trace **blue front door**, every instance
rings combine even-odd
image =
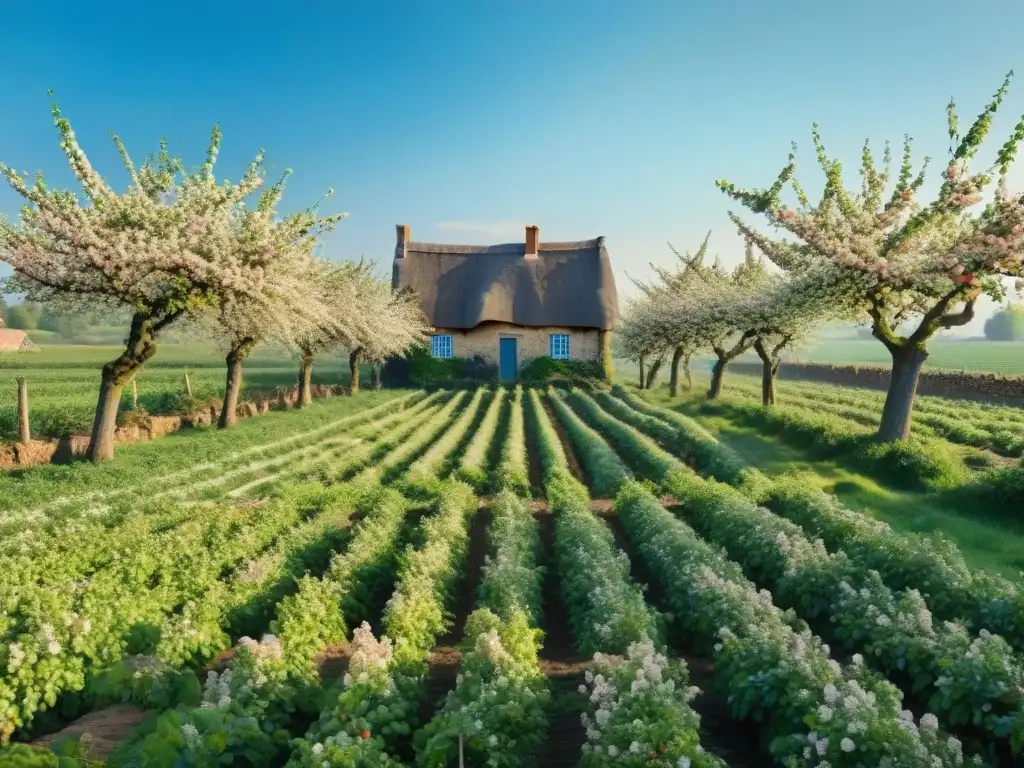
[[[499,375],[502,380],[514,380],[517,375],[517,340],[514,338],[499,337]]]

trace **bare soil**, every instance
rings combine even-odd
[[[553,556],[554,520],[550,513],[538,510],[536,516],[540,529],[543,552],[542,556],[546,570],[542,593],[543,611],[542,628],[545,634],[540,655],[541,669],[550,681],[553,702],[547,741],[538,760],[538,765],[547,768],[567,768],[577,765],[585,735],[580,718],[581,704],[577,690],[584,681],[584,673],[590,661],[576,651],[559,587],[559,579]]]
[[[119,743],[127,738],[133,729],[143,721],[149,713],[145,710],[129,704],[118,704],[86,714],[60,730],[31,742],[34,746],[47,747],[60,738],[87,733],[88,757],[92,759],[105,759],[112,753]]]

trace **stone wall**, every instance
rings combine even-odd
[[[1010,377],[990,374],[924,370],[921,374],[917,392],[923,395],[932,395],[960,399],[1003,403],[1024,406],[1024,377]],[[781,379],[805,380],[826,382],[843,386],[860,387],[885,391],[888,387],[890,374],[889,367],[872,366],[836,365],[805,363],[783,363],[778,374]],[[762,367],[759,362],[733,362],[728,369],[733,372],[760,376]]]
[[[194,412],[181,415],[156,416],[131,413],[123,414],[114,436],[114,444],[121,445],[158,438],[185,428],[213,425],[217,422],[223,402],[216,398]],[[56,440],[32,440],[28,443],[0,443],[0,470],[49,463],[65,463],[85,455],[90,437],[86,434],[75,434]],[[285,410],[294,406],[297,399],[297,386],[269,391],[255,391],[246,393],[246,400],[238,404],[238,418],[250,418],[276,410]],[[327,385],[312,385],[311,392],[314,398],[322,398],[344,393],[344,387]]]
[[[534,328],[502,323],[486,323],[469,330],[456,330],[436,329],[436,334],[448,334],[452,336],[452,354],[456,357],[471,358],[478,355],[494,364],[499,364],[499,337],[515,337],[517,341],[518,369],[534,358],[548,355],[550,351],[550,334],[567,333],[570,337],[570,358],[576,360],[600,360],[601,355],[600,332],[596,329],[585,329],[554,327]]]

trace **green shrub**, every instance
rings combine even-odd
[[[568,360],[557,360],[547,356],[533,358],[520,369],[519,380],[525,383],[543,383],[560,382],[571,383],[584,380],[603,380],[604,372],[600,363],[596,361]]]
[[[452,382],[471,382],[489,381],[497,379],[497,366],[488,362],[480,356],[469,358],[456,357],[448,358],[438,358],[432,357],[427,347],[418,347],[409,351],[404,358],[390,360],[385,368],[384,383],[388,386],[402,386],[411,385],[422,386],[444,384]]]

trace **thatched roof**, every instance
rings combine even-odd
[[[617,290],[603,236],[587,241],[538,243],[536,256],[526,256],[526,243],[515,243],[487,246],[446,245],[403,240],[400,226],[394,262],[393,285],[396,289],[410,287],[418,293],[422,309],[429,323],[437,328],[468,329],[490,320],[523,326],[544,327],[556,326],[611,329],[618,316]]]

